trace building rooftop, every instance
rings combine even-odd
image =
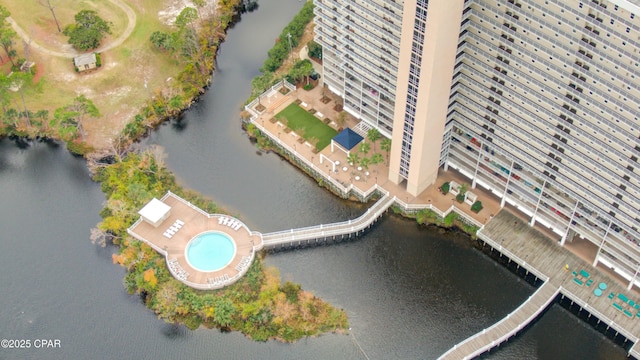
[[[95,53],[91,53],[89,54],[85,54],[77,56],[74,59],[74,64],[77,68],[78,67],[86,65],[95,64],[96,62],[96,57]]]

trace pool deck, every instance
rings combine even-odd
[[[244,274],[254,257],[256,251],[263,247],[261,233],[253,232],[244,224],[237,230],[219,223],[220,217],[234,218],[221,214],[208,214],[174,194],[169,193],[160,200],[171,207],[171,214],[157,228],[145,221],[140,220],[129,229],[129,234],[146,243],[165,256],[169,269],[175,277],[187,285],[203,290],[220,288],[234,282]],[[236,246],[236,252],[231,262],[225,267],[217,271],[205,272],[192,267],[186,260],[186,249],[189,242],[197,235],[209,231],[217,231],[228,235],[234,242]],[[163,234],[177,219],[185,223],[171,238],[167,238]],[[214,284],[214,279],[221,280]]]

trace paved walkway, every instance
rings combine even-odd
[[[52,50],[41,44],[34,41],[25,30],[20,27],[10,16],[6,19],[11,25],[19,36],[25,41],[30,44],[31,48],[39,52],[52,56],[68,58],[72,58],[82,54],[71,47],[65,51],[58,51]],[[119,37],[114,40],[93,51],[95,52],[104,52],[120,45],[130,36],[134,29],[136,24],[137,18],[133,9],[120,0],[108,0],[124,11],[128,19],[128,23],[126,29]]]

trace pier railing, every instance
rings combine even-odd
[[[617,324],[611,319],[606,316],[591,306],[585,301],[567,289],[561,286],[561,294],[568,298],[585,310],[602,321],[606,323],[613,328],[627,339],[632,342],[637,343],[639,339],[638,336],[625,330],[623,326]]]
[[[499,345],[515,335],[535,319],[547,308],[560,292],[560,288],[553,289],[553,285],[547,281],[533,294],[517,308],[501,320],[489,327],[464,340],[439,357],[439,359],[471,359]]]
[[[351,220],[329,224],[322,224],[320,225],[263,234],[263,243],[266,248],[275,247],[279,245],[284,245],[302,243],[312,240],[333,238],[333,237],[349,235],[356,235],[368,227],[382,215],[383,215],[396,199],[386,194],[362,215],[357,218]]]

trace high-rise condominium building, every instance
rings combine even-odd
[[[562,243],[577,236],[587,239],[597,246],[594,264],[601,262],[627,278],[630,284],[640,284],[640,123],[640,0],[316,0],[316,39],[324,47],[324,80],[331,90],[343,97],[345,110],[392,138],[390,180],[405,185],[408,192],[417,195],[435,182],[438,170],[453,168],[469,178],[472,187],[480,185],[531,218],[531,224],[540,223],[557,233]]]

